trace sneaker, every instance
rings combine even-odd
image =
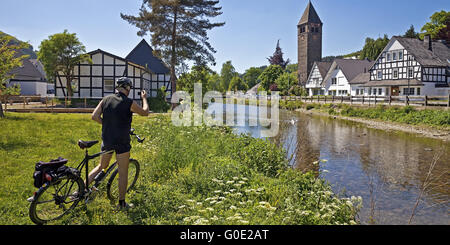
[[[120,204],[116,207],[121,211],[126,211],[130,209],[134,208],[134,204],[130,203],[125,203],[125,205],[120,205]]]

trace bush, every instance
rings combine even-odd
[[[148,98],[148,100],[149,106],[151,111],[155,113],[166,113],[170,108],[170,104],[166,102],[166,89],[163,85],[157,92],[157,96],[154,98]]]

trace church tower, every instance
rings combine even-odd
[[[322,30],[323,24],[313,6],[310,0],[305,11],[298,24],[298,73],[300,85],[305,85],[307,81],[308,77],[315,61],[321,61],[322,55]]]

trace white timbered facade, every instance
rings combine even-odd
[[[438,42],[432,42],[427,36],[424,42],[418,39],[397,37],[393,37],[378,58],[370,70],[370,81],[363,86],[367,88],[366,96],[372,94],[371,92],[381,89],[386,90],[386,95],[396,96],[415,95],[420,96],[427,95],[431,96],[448,95],[450,91],[449,88],[450,79],[449,72],[450,53],[449,49],[445,44]]]
[[[315,62],[311,71],[308,78],[306,85],[306,89],[308,90],[309,96],[325,95],[325,88],[323,85],[323,80],[327,73],[332,63],[328,62]]]
[[[157,91],[164,86],[166,89],[167,99],[171,98],[171,92],[170,74],[162,73],[154,73],[151,67],[145,67],[128,60],[99,49],[89,53],[92,62],[91,64],[86,62],[77,64],[74,69],[74,78],[71,82],[73,91],[73,98],[101,99],[104,97],[115,93],[117,79],[123,77],[127,77],[132,80],[134,89],[130,92],[129,97],[134,100],[141,100],[138,93],[142,90],[146,90],[149,97],[157,97]],[[56,75],[55,88],[55,96],[61,98],[66,97],[67,93],[66,82],[66,78],[60,73]]]

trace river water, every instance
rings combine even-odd
[[[363,197],[363,207],[358,215],[362,224],[408,224],[413,215],[412,224],[422,224],[426,225],[437,224],[450,225],[449,209],[450,191],[449,187],[450,167],[450,143],[439,140],[426,138],[412,134],[401,132],[386,131],[368,128],[364,124],[341,120],[337,120],[330,117],[310,115],[298,112],[280,111],[280,129],[278,135],[267,139],[285,148],[291,165],[300,171],[313,171],[331,184],[334,192],[343,197],[358,196]],[[247,121],[246,126],[234,127],[236,133],[250,134],[254,137],[265,138],[261,130],[266,128],[259,126],[249,127],[248,118],[257,117],[254,113],[255,108],[236,104],[234,107],[227,107],[226,110],[235,112],[235,118],[245,117]],[[220,108],[221,104],[213,104],[208,110]]]

